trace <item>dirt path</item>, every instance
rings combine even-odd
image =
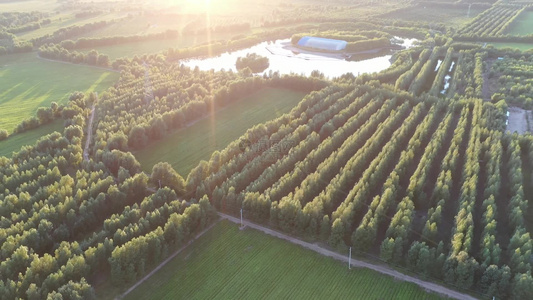
[[[376,265],[355,259],[351,259],[351,264],[356,267],[367,268],[393,277],[396,279],[414,283],[426,290],[447,296],[452,298],[470,300],[476,299],[475,297],[455,291],[434,283],[429,282],[401,273],[386,266]],[[263,232],[272,236],[280,238],[314,251],[318,253],[344,262],[348,262],[348,257],[321,247],[315,244],[308,243],[260,225],[255,224],[245,220],[243,220],[244,225]],[[222,213],[218,213],[219,216],[232,222],[240,224],[240,219]]]
[[[89,123],[87,127],[87,138],[84,149],[83,154],[83,159],[86,161],[90,160],[89,159],[89,147],[91,142],[92,134],[92,130],[95,113],[95,109],[96,101],[95,102],[92,106],[91,111],[91,115],[89,119]]]
[[[492,66],[494,62],[494,60],[486,60],[486,66],[484,70],[483,71],[483,77],[482,96],[483,100],[488,101],[490,101],[492,96],[491,85],[496,83],[495,82],[494,78],[492,81],[489,77],[489,73],[492,68]]]
[[[165,260],[162,262],[154,269],[151,272],[141,279],[127,290],[121,295],[115,298],[116,299],[121,299],[123,298],[144,282],[159,270],[176,256],[184,250],[194,241],[204,234],[217,224],[220,220],[220,219],[216,221],[198,234],[186,244],[180,248]]]

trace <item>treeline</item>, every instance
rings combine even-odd
[[[73,38],[73,37],[92,31],[96,30],[101,29],[117,21],[118,20],[112,20],[110,21],[102,21],[80,25],[75,25],[63,28],[61,28],[53,33],[49,34],[36,38],[30,40],[31,43],[36,47],[44,45],[50,43],[59,43],[64,40]]]
[[[463,94],[468,97],[482,98],[484,60],[486,59],[488,55],[486,51],[480,52],[475,49],[470,50],[463,50],[459,51],[457,62],[453,76],[450,85],[447,95],[452,96],[457,93],[459,94]]]
[[[527,109],[533,109],[533,87],[530,79],[533,74],[532,68],[533,62],[523,57],[520,59],[514,59],[506,56],[504,59],[493,61],[491,69],[489,72],[489,77],[497,82],[496,91],[491,98],[492,102],[497,102],[501,100],[505,100],[510,105],[518,106]]]
[[[269,59],[266,57],[261,56],[255,53],[250,53],[245,56],[246,57],[241,57],[237,58],[236,65],[236,69],[240,71],[246,69],[244,68],[248,68],[250,69],[252,73],[258,73],[262,72],[268,68],[269,66]]]
[[[445,58],[442,61],[429,92],[429,93],[435,96],[440,94],[444,84],[444,79],[446,75],[452,71],[452,64],[454,56],[454,48],[451,47],[447,50]]]
[[[20,53],[29,52],[33,50],[33,46],[31,42],[24,41],[20,41],[14,34],[3,31],[0,31],[0,39],[5,41],[0,48],[0,55],[8,54],[13,53]]]
[[[9,137],[9,133],[8,131],[4,129],[0,129],[0,141],[7,139]]]
[[[385,37],[381,37],[383,38],[376,38],[372,39],[353,42],[349,42],[346,47],[346,51],[355,52],[361,52],[369,50],[384,48],[391,46],[391,42],[389,38]]]
[[[428,59],[431,57],[432,50],[428,49],[424,49],[419,53],[417,61],[410,67],[408,71],[405,72],[396,79],[395,85],[396,89],[407,90]]]
[[[179,36],[179,32],[176,30],[167,30],[167,31],[159,33],[143,35],[117,36],[94,38],[81,38],[74,41],[72,40],[64,40],[60,42],[60,46],[68,50],[78,49],[83,48],[90,48],[104,46],[114,45],[127,43],[131,43],[154,40],[173,39],[177,38]]]
[[[22,25],[15,27],[11,27],[6,30],[7,32],[15,34],[18,33],[35,30],[41,28],[41,26],[50,24],[52,20],[48,19],[45,19],[38,22],[34,22]]]
[[[57,44],[48,44],[40,47],[38,53],[39,56],[44,58],[64,61],[73,63],[78,64],[84,63],[90,65],[105,67],[110,67],[110,61],[108,55],[98,53],[98,51],[94,49],[86,53],[75,51],[70,52],[70,51]]]
[[[498,43],[523,43],[527,44],[529,43],[533,43],[533,34],[526,35],[520,36],[505,34],[506,35],[490,36],[480,36],[474,35],[470,36],[466,35],[459,35],[453,37],[455,41],[472,42],[482,42],[493,43],[491,42]]]
[[[146,270],[156,265],[169,254],[169,249],[175,249],[184,244],[198,232],[205,228],[210,223],[215,219],[216,215],[207,198],[202,198],[198,204],[194,204],[184,210],[182,214],[173,213],[167,218],[167,222],[148,233],[131,239],[128,242],[114,248],[109,259],[109,263],[111,267],[111,276],[113,283],[120,286],[133,283],[136,279],[145,274]]]
[[[382,71],[375,73],[370,74],[366,73],[360,75],[355,78],[355,82],[359,84],[367,83],[372,80],[378,80],[383,83],[390,84],[396,82],[400,76],[408,71],[412,67],[413,63],[413,56],[418,57],[420,54],[420,50],[414,49],[413,50],[409,50],[398,52],[393,55],[391,59],[393,62],[390,67]]]
[[[414,94],[414,95],[418,95],[425,90],[429,79],[434,79],[434,75],[433,77],[432,74],[437,72],[436,68],[439,58],[442,54],[443,48],[436,46],[433,50],[430,56],[421,68],[409,87],[408,91]],[[429,82],[430,85],[433,82]]]
[[[50,20],[45,18],[49,18],[49,14],[35,11],[30,12],[0,12],[0,30],[8,30],[18,28],[22,28],[31,24],[38,24],[42,22],[49,22]]]

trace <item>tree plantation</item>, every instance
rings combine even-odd
[[[42,0],[47,10],[37,11],[24,2],[0,2],[0,59],[0,108],[0,119],[16,114],[18,106],[34,105],[30,115],[11,128],[0,128],[0,165],[0,299],[99,299],[160,297],[165,299],[208,298],[329,298],[384,298],[533,299],[533,129],[532,51],[493,48],[492,41],[532,45],[532,34],[516,34],[533,10],[533,4],[526,1],[449,2],[299,1],[272,3],[250,0],[177,1],[174,5],[146,1],[89,3],[83,1],[61,2]],[[319,69],[307,76],[270,70],[269,58],[255,53],[231,60],[237,70],[205,71],[183,64],[189,58],[208,57],[286,38],[284,55],[266,47],[273,56],[286,55],[298,63],[313,64],[313,60],[359,60],[372,65],[385,56],[388,67],[379,72],[350,73],[330,78]],[[20,61],[17,52],[78,72],[103,72],[82,91],[70,90],[64,100],[37,93],[52,83],[68,88],[55,73],[5,85],[15,68],[32,68],[35,61]],[[145,41],[190,39],[191,47],[179,47],[111,60],[102,46],[138,47]],[[332,51],[298,48],[298,41],[305,36],[346,41],[346,49]],[[230,218],[240,217],[254,228],[236,228]],[[431,22],[414,18],[423,8],[436,19]],[[111,86],[98,87],[110,73],[116,76]],[[344,255],[360,267],[346,270]],[[10,93],[17,88],[23,90],[18,101]],[[408,39],[414,45],[406,49],[399,44]],[[325,258],[331,250],[342,259]],[[279,106],[280,98],[295,102]],[[175,166],[188,161],[189,167]]]

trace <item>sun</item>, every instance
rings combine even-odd
[[[193,0],[188,0],[184,1],[186,2],[188,6],[200,7],[202,6],[206,8],[208,8],[214,5],[215,0],[205,0],[201,1]]]

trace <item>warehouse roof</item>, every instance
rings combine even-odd
[[[343,40],[339,40],[323,38],[318,37],[304,36],[299,40],[298,45],[304,47],[312,48],[317,49],[324,50],[337,51],[346,49],[347,42]]]

